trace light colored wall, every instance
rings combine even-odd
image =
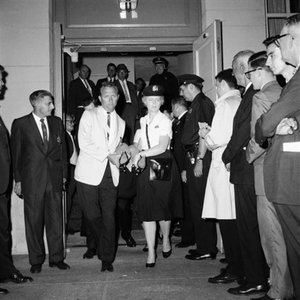
[[[0,102],[1,107],[0,113],[8,129],[10,129],[13,120],[31,112],[31,107],[28,98],[29,94],[35,90],[40,89],[44,89],[49,90],[50,84],[50,44],[49,33],[50,16],[51,10],[49,6],[49,0],[0,0],[0,64],[3,65],[8,73],[7,82],[7,89],[4,100]],[[23,201],[12,193],[12,206],[11,211],[12,221],[13,253],[27,253],[27,248],[25,240],[25,235],[23,211]]]
[[[250,49],[254,51],[259,51],[264,49],[262,42],[266,37],[265,22],[264,0],[202,0],[202,8],[204,9],[202,13],[202,27],[205,28],[209,26],[216,18],[222,21],[223,33],[223,56],[224,68],[228,68],[231,67],[232,58],[239,50]]]

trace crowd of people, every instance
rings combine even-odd
[[[217,258],[217,223],[219,226],[224,248],[226,266],[207,280],[212,284],[224,284],[237,282],[237,286],[226,290],[232,295],[259,294],[259,300],[274,299],[279,300],[300,299],[300,205],[299,201],[300,177],[300,135],[299,131],[300,91],[300,14],[289,17],[285,22],[280,34],[263,40],[265,51],[241,50],[233,57],[232,68],[223,70],[215,76],[217,100],[208,98],[203,92],[204,79],[193,74],[174,75],[167,71],[168,61],[160,56],[153,59],[156,71],[147,85],[143,78],[137,78],[135,84],[127,80],[129,71],[125,64],[107,64],[107,78],[99,79],[95,85],[89,78],[91,72],[88,66],[82,65],[77,79],[71,81],[66,105],[65,130],[61,119],[52,115],[54,100],[50,92],[43,90],[34,91],[29,98],[33,111],[29,114],[13,121],[11,132],[11,146],[3,123],[0,118],[1,207],[0,256],[0,279],[21,283],[34,280],[23,275],[14,267],[9,247],[9,230],[7,210],[8,200],[7,194],[10,178],[10,146],[11,150],[15,193],[24,200],[25,229],[31,273],[40,273],[46,258],[43,234],[45,227],[49,253],[49,266],[64,270],[71,269],[64,259],[62,190],[67,189],[66,213],[67,221],[66,231],[70,230],[70,215],[75,202],[79,203],[87,242],[87,250],[83,258],[98,256],[102,263],[101,271],[114,272],[113,263],[117,254],[117,230],[130,248],[137,245],[131,234],[132,202],[145,234],[147,255],[145,268],[154,268],[156,264],[158,238],[162,243],[162,256],[167,259],[173,250],[171,239],[175,223],[179,221],[181,241],[173,247],[186,248],[196,245],[194,249],[189,249],[184,259],[195,261]],[[278,76],[284,76],[283,86]],[[0,293],[8,293],[6,289],[0,289]]]

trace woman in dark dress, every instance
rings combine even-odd
[[[170,230],[171,218],[174,217],[174,207],[173,203],[181,199],[180,191],[174,194],[174,189],[181,185],[175,183],[180,180],[178,171],[176,165],[169,149],[172,136],[172,121],[160,111],[160,107],[164,102],[162,86],[153,85],[146,88],[143,93],[143,101],[148,110],[148,114],[140,120],[141,129],[137,131],[135,139],[136,145],[140,152],[133,157],[133,164],[138,166],[142,156],[146,158],[146,166],[142,173],[137,177],[137,210],[138,216],[142,223],[148,247],[148,254],[146,267],[154,267],[156,258],[155,248],[156,226],[158,221],[163,236],[162,253],[165,258],[170,257],[172,250],[169,236]]]

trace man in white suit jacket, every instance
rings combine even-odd
[[[117,186],[119,182],[119,156],[121,146],[125,128],[125,122],[118,115],[115,110],[118,99],[118,92],[117,88],[114,84],[108,83],[101,87],[99,99],[102,105],[91,110],[86,110],[81,119],[79,126],[78,138],[80,151],[75,171],[75,177],[80,198],[82,202],[82,207],[83,213],[96,239],[98,256],[102,263],[102,267],[101,271],[113,271],[112,263],[115,255],[115,210],[117,198]]]

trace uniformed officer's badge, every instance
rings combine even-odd
[[[189,114],[193,113],[192,112],[192,108],[190,107],[188,111]]]
[[[57,136],[56,141],[57,139],[57,143],[61,144],[61,140],[60,136]]]
[[[153,90],[154,91],[158,91],[158,89],[159,89],[157,85],[153,85],[152,91]]]

